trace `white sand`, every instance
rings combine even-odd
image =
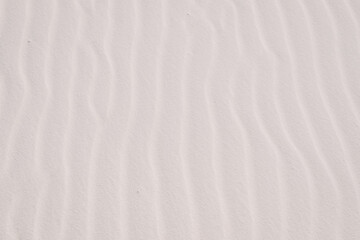
[[[355,0],[7,0],[1,0],[0,12],[0,240],[268,240],[360,240],[360,1]]]

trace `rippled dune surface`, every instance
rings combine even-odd
[[[0,240],[303,240],[360,240],[360,2],[355,0],[62,0],[0,0]]]

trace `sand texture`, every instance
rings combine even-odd
[[[360,240],[360,0],[0,0],[0,240]]]

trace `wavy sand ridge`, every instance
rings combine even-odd
[[[183,1],[169,0],[134,1],[130,0],[0,0],[0,239],[11,240],[87,239],[102,240],[126,239],[133,240],[197,239],[216,240],[260,239],[275,240],[302,239],[337,240],[360,239],[360,101],[359,97],[360,29],[360,4],[352,0],[187,0]]]

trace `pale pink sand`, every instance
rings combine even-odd
[[[59,0],[0,0],[0,240],[298,240],[360,240],[360,2],[356,0]]]

